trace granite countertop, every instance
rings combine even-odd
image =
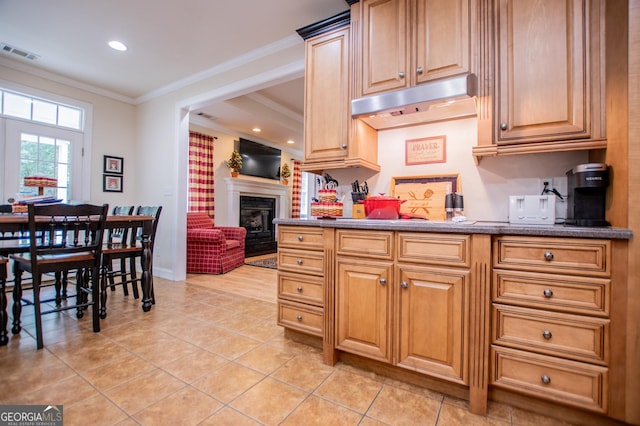
[[[524,235],[554,237],[599,238],[616,239],[630,239],[634,236],[631,229],[611,227],[583,227],[559,225],[527,225],[511,224],[507,222],[496,222],[468,221],[457,223],[414,219],[404,220],[385,220],[340,218],[322,219],[318,218],[308,219],[297,219],[276,218],[273,223],[281,225],[307,226],[350,229],[385,230],[402,231],[477,234],[514,235]]]

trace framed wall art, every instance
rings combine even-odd
[[[400,177],[392,177],[390,187],[390,191],[391,195],[404,201],[400,207],[400,213],[421,216],[431,220],[443,221],[446,219],[445,208],[445,194],[453,192],[461,192],[459,175],[455,174],[449,175],[414,176]]]
[[[119,175],[115,175],[103,174],[103,192],[123,192],[123,177]]]
[[[122,175],[123,173],[123,158],[114,156],[104,155],[104,168],[103,173],[113,174],[117,174]]]
[[[406,140],[405,153],[405,165],[415,165],[437,163],[442,163],[446,162],[446,135],[430,137]]]

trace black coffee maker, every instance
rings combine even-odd
[[[566,173],[568,182],[568,204],[566,225],[581,226],[608,226],[609,224],[605,219],[605,206],[606,192],[609,182],[609,170],[607,165],[603,163],[590,163],[578,165]]]

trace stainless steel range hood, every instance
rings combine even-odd
[[[477,93],[476,75],[472,74],[466,74],[421,84],[413,87],[360,98],[351,101],[352,117],[361,119],[375,129],[383,129],[417,124],[475,115],[476,111],[474,98]]]

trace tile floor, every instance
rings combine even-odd
[[[155,278],[157,303],[149,313],[142,313],[139,301],[123,296],[121,290],[109,294],[109,317],[103,321],[101,333],[92,333],[90,316],[77,320],[74,313],[45,315],[45,349],[35,350],[32,310],[23,311],[24,331],[0,349],[0,404],[63,404],[65,425],[372,425],[558,425],[559,421],[499,404],[491,404],[488,417],[475,416],[467,411],[465,402],[358,370],[342,364],[331,367],[323,364],[318,350],[284,339],[282,328],[276,325],[276,303],[242,296],[191,282],[172,282]]]

